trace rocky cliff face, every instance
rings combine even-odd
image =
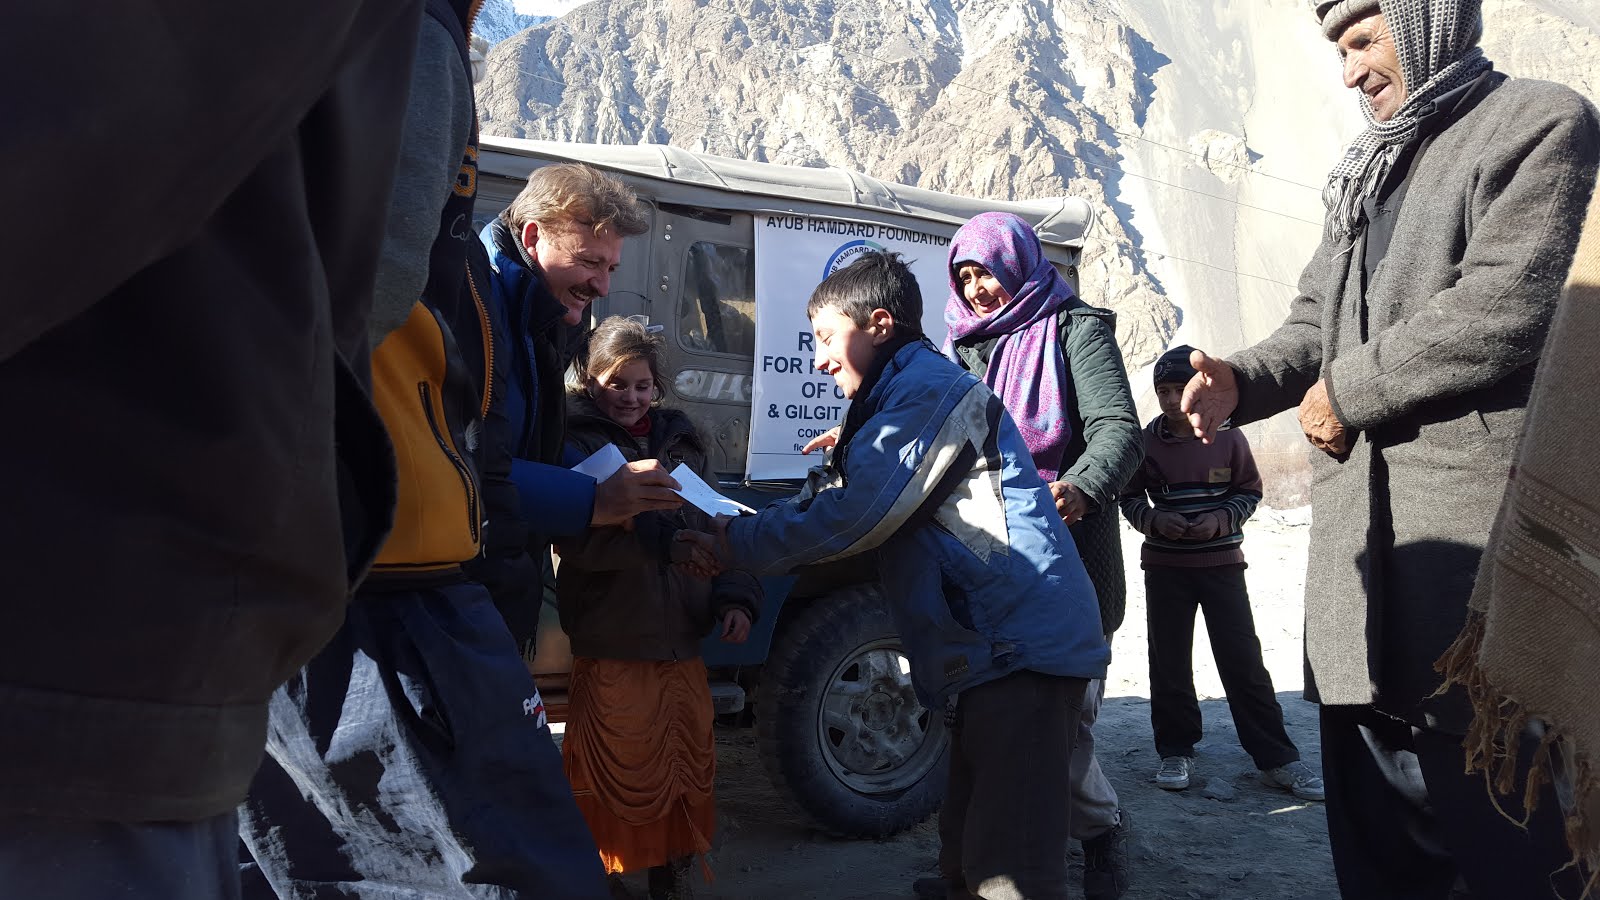
[[[1176,324],[1175,310],[1151,275],[1119,208],[1118,131],[1137,131],[1152,87],[1139,57],[1150,49],[1134,31],[1095,4],[994,0],[837,0],[831,3],[664,0],[599,0],[495,48],[479,99],[486,132],[520,137],[628,143],[653,140],[717,154],[801,165],[834,165],[866,171],[881,178],[967,195],[1013,198],[1079,194],[1104,211],[1081,274],[1086,297],[1121,312],[1121,337],[1132,359],[1146,362],[1158,353]]]
[[[549,21],[550,17],[521,14],[516,11],[513,0],[486,0],[473,24],[473,32],[488,41],[490,45],[498,44],[524,30]]]
[[[1134,373],[1177,338],[1222,354],[1259,339],[1281,321],[1297,277],[1319,234],[1321,183],[1343,146],[1361,127],[1354,99],[1340,84],[1337,60],[1299,0],[897,0],[597,0],[503,42],[492,51],[479,99],[486,134],[611,143],[661,142],[716,154],[798,165],[851,167],[888,180],[972,196],[1017,199],[1071,194],[1087,198],[1101,213],[1086,251],[1081,280],[1085,299],[1119,312],[1119,337]],[[1600,17],[1590,0],[1486,0],[1486,51],[1507,72],[1562,81],[1593,97],[1600,88]],[[1289,469],[1303,470],[1304,443],[1291,419],[1255,428],[1259,450]],[[1292,502],[1301,488],[1291,486],[1277,501]]]

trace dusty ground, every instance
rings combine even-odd
[[[1250,759],[1240,750],[1206,641],[1197,627],[1196,681],[1208,736],[1198,749],[1198,779],[1188,792],[1169,793],[1149,782],[1158,761],[1150,741],[1144,599],[1135,536],[1125,531],[1130,593],[1127,621],[1117,636],[1105,705],[1096,732],[1098,756],[1134,823],[1134,885],[1127,897],[1169,900],[1194,898],[1336,900],[1322,808],[1258,784]],[[717,875],[716,884],[698,889],[697,896],[729,900],[886,900],[911,897],[910,881],[932,873],[938,841],[932,820],[888,841],[840,841],[811,829],[799,813],[785,806],[767,781],[749,730],[727,729],[719,732],[720,845],[711,861]],[[1289,732],[1310,764],[1319,769],[1315,707],[1300,700],[1302,593],[1309,515],[1303,510],[1278,513],[1264,509],[1247,525],[1248,578],[1265,657],[1286,715]],[[1200,787],[1210,778],[1223,779],[1234,788],[1237,798],[1223,803],[1202,797]]]

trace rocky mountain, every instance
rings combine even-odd
[[[482,37],[492,45],[498,44],[522,31],[550,20],[550,16],[537,16],[518,13],[512,0],[486,0],[473,24],[473,32]]]
[[[1255,340],[1281,322],[1299,272],[1320,233],[1320,183],[1361,123],[1353,96],[1341,85],[1337,58],[1300,0],[752,0],[596,0],[495,46],[478,100],[486,134],[617,143],[660,142],[721,155],[808,166],[839,165],[889,180],[971,196],[1015,199],[1073,194],[1101,210],[1081,267],[1084,297],[1119,312],[1119,337],[1134,373],[1178,339],[1224,354]],[[1600,90],[1600,12],[1591,0],[1485,0],[1487,52],[1504,71],[1565,82],[1592,97]],[[1303,471],[1304,443],[1292,419],[1279,419],[1252,430],[1265,467]],[[1292,502],[1300,490],[1298,478],[1283,478],[1279,502]]]

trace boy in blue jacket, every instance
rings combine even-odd
[[[921,332],[922,296],[914,276],[896,254],[870,253],[821,282],[806,309],[816,335],[816,368],[832,376],[851,403],[830,461],[802,494],[745,519],[723,520],[722,551],[748,571],[768,575],[877,550],[884,594],[910,660],[912,681],[922,703],[932,710],[954,705],[948,792],[940,819],[940,869],[954,897],[1054,899],[1068,897],[1069,765],[1086,683],[1104,676],[1109,658],[1092,586],[1017,428],[993,392],[933,348]]]

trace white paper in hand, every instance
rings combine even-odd
[[[591,476],[598,482],[603,482],[627,463],[617,446],[609,443],[583,461],[572,467],[572,470]]]
[[[694,470],[685,464],[680,463],[670,474],[679,483],[680,489],[676,492],[690,503],[709,515],[722,515],[737,516],[741,514],[754,514],[755,510],[722,495],[703,481]]]

